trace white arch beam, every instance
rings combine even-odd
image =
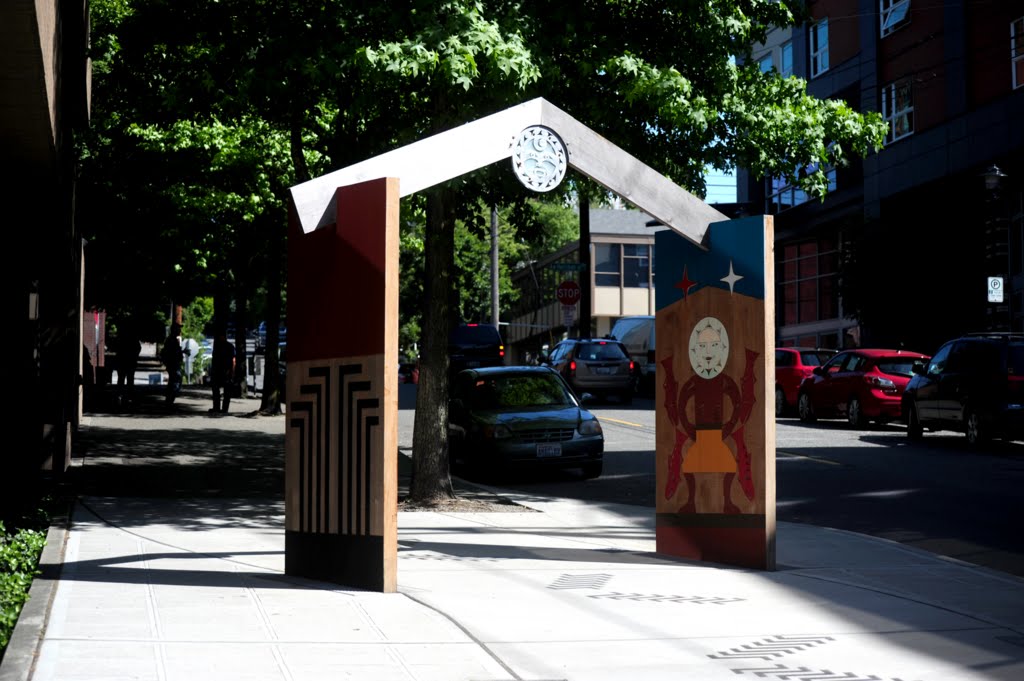
[[[701,244],[709,224],[729,219],[721,213],[542,98],[538,98],[291,187],[291,193],[303,231],[307,233],[335,222],[333,198],[338,187],[384,177],[399,177],[400,196],[406,196],[510,157],[514,140],[523,129],[533,125],[543,125],[555,131],[567,146],[569,166],[595,181],[696,244]]]

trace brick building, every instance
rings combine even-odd
[[[1024,0],[820,0],[808,3],[812,20],[803,28],[774,31],[753,53],[761,67],[808,80],[808,91],[817,97],[842,99],[857,110],[881,112],[891,125],[884,149],[846,167],[828,169],[832,189],[822,204],[780,179],[757,180],[742,170],[738,175],[738,200],[776,217],[777,344],[840,347],[855,345],[900,346],[930,353],[941,342],[962,332],[996,329],[1024,330],[1024,193]],[[1007,296],[1002,304],[989,302],[988,280],[1002,276]]]

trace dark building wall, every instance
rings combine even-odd
[[[971,10],[966,19],[966,34],[968,54],[967,62],[970,100],[973,106],[981,106],[1008,94],[1011,90],[1010,43],[1010,22],[1024,16],[1024,0],[1004,0],[1003,2],[983,3],[971,3]]]
[[[781,309],[777,312],[779,340],[840,335],[844,342],[906,347],[928,353],[954,334],[989,328],[996,315],[986,299],[986,277],[1008,269],[1017,329],[1024,327],[1024,232],[1024,88],[1011,90],[1010,21],[1024,15],[1024,0],[997,2],[911,0],[910,22],[881,38],[878,0],[815,2],[810,7],[813,18],[830,17],[830,70],[808,81],[808,92],[822,98],[842,98],[861,111],[881,111],[881,86],[904,76],[913,80],[914,132],[838,173],[838,188],[821,204],[814,202],[783,211],[776,216],[776,253],[799,244],[839,242],[843,250],[841,315],[855,315],[858,334],[842,334],[850,319],[824,319],[787,326]],[[808,31],[806,27],[793,30],[796,75],[809,77]],[[997,198],[985,188],[982,172],[996,163],[1007,175]],[[761,185],[740,174],[741,194],[756,198]]]

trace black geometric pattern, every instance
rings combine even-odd
[[[715,654],[709,654],[708,658],[733,660],[744,659],[759,659],[768,660],[786,655],[792,655],[804,650],[833,641],[832,637],[824,636],[776,635],[765,639]],[[827,669],[814,669],[803,666],[789,667],[783,664],[776,664],[771,666],[749,667],[739,667],[729,669],[736,674],[749,674],[761,679],[778,679],[782,681],[883,681],[882,677],[873,674],[863,675],[852,672],[837,672]],[[904,681],[893,677],[890,681]]]
[[[603,587],[611,579],[611,575],[607,574],[600,574],[578,575],[564,574],[550,584],[548,588],[561,590],[578,589],[597,589]]]
[[[740,602],[747,599],[712,596],[679,596],[655,594],[623,593],[612,592],[603,594],[588,595],[588,598],[599,599],[663,602],[695,604],[701,605],[706,604],[722,605],[729,603]]]
[[[333,372],[330,365],[308,367],[299,391],[299,397],[290,404],[288,425],[298,436],[298,531],[350,535],[370,535],[372,509],[371,468],[375,431],[380,425],[380,401],[371,381],[363,377],[364,367],[361,362],[336,365]],[[336,466],[332,467],[332,451],[337,452]]]
[[[883,681],[881,677],[874,675],[859,675],[852,672],[834,672],[830,670],[815,670],[805,667],[790,668],[780,664],[771,667],[738,669],[730,670],[738,674],[752,674],[759,678],[778,679],[785,681]],[[892,681],[902,681],[899,679],[892,679]]]
[[[497,563],[500,559],[492,557],[478,557],[454,556],[432,552],[418,553],[412,553],[408,551],[401,551],[398,556],[399,560],[406,560],[448,562],[451,561],[462,563]]]
[[[730,659],[743,658],[762,659],[768,661],[772,658],[790,654],[834,640],[829,637],[813,637],[777,635],[763,640],[726,651],[720,651],[716,654],[707,655],[713,659]]]

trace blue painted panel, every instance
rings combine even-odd
[[[765,299],[765,244],[763,215],[710,224],[705,241],[707,251],[669,229],[655,234],[657,265],[657,276],[655,297],[656,309],[660,310],[682,299],[684,295],[684,273],[689,295],[709,286],[729,290],[730,266],[733,280],[733,292],[757,299]]]

